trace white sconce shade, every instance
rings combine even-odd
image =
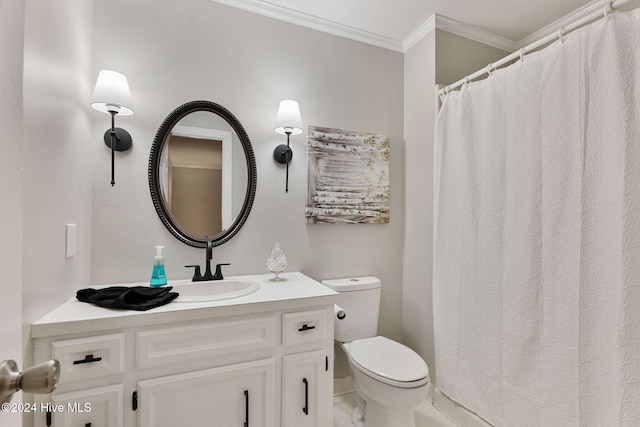
[[[134,114],[133,106],[127,79],[123,74],[110,70],[100,70],[91,101],[91,107],[98,111],[110,114],[113,111],[120,115],[125,116]]]
[[[276,120],[276,125],[274,130],[276,133],[283,134],[289,133],[295,135],[302,133],[302,121],[298,102],[291,100],[284,100],[280,102]]]
[[[121,115],[126,116],[135,114],[134,113],[127,77],[122,74],[111,70],[101,70],[98,76],[90,104],[92,108],[100,112],[106,113],[111,115],[111,128],[106,131],[104,135],[104,142],[111,150],[111,185],[115,186],[115,151],[125,151],[131,148],[132,144],[132,139],[130,134],[124,129],[115,127],[115,115]]]
[[[278,145],[275,149],[273,155],[274,160],[281,164],[286,164],[286,179],[285,192],[288,192],[289,163],[292,159],[293,155],[293,151],[290,147],[290,135],[295,135],[303,133],[301,116],[298,102],[291,100],[282,100],[279,105],[274,132],[287,135],[287,144]]]

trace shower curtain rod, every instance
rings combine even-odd
[[[443,95],[464,85],[486,74],[490,74],[495,70],[504,65],[518,58],[523,59],[525,55],[543,46],[563,37],[567,34],[585,25],[604,17],[608,18],[609,14],[613,13],[626,4],[637,0],[616,0],[605,3],[603,12],[593,12],[586,16],[560,28],[560,30],[544,37],[495,62],[490,64],[486,67],[477,71],[450,85],[446,86],[438,91],[438,96]]]

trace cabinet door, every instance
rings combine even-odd
[[[123,384],[82,390],[73,392],[56,394],[51,395],[49,401],[40,402],[41,413],[37,413],[35,419],[35,426],[41,426],[50,425],[54,427],[75,427],[79,426],[100,427],[123,427]],[[46,418],[47,409],[51,414],[51,424],[47,424]]]
[[[328,387],[330,373],[327,369],[327,353],[323,350],[283,356],[283,365],[282,427],[324,427],[332,424],[332,410],[331,393]]]
[[[142,381],[138,383],[139,408],[138,427],[210,426],[217,427],[274,427],[274,359],[267,359],[258,361],[232,365]]]

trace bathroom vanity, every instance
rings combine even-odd
[[[198,302],[174,302],[146,312],[105,309],[71,299],[31,326],[35,363],[57,358],[61,365],[59,387],[52,395],[35,395],[34,426],[147,427],[163,427],[212,425],[224,427],[331,426],[332,420],[333,343],[333,306],[338,294],[301,273],[285,273],[283,282],[270,282],[271,275],[237,276],[231,279],[255,281],[260,287],[250,294],[230,299]]]

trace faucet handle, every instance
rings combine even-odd
[[[224,278],[221,271],[221,266],[227,266],[231,264],[229,263],[219,263],[221,264],[216,264],[216,269],[213,278],[213,280],[223,280]]]
[[[187,265],[184,267],[189,268],[195,268],[194,275],[192,279],[192,281],[201,281],[203,278],[201,274],[200,266],[198,265]]]

